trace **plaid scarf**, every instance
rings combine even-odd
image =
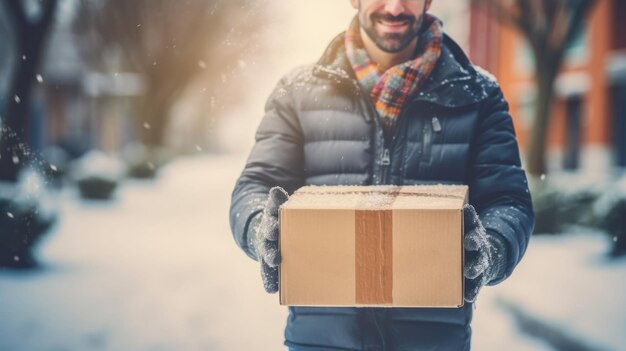
[[[428,29],[424,30],[419,37],[414,59],[391,67],[386,72],[381,72],[377,64],[371,61],[364,47],[360,34],[360,26],[357,16],[353,19],[346,33],[345,42],[347,56],[363,89],[368,92],[380,117],[386,134],[392,131],[402,108],[409,96],[428,78],[441,54],[441,44],[443,36],[442,23],[432,15],[424,14],[424,24]]]

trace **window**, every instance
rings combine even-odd
[[[588,61],[589,57],[589,33],[584,26],[578,29],[574,37],[565,50],[565,63],[568,65],[580,65],[584,64]]]

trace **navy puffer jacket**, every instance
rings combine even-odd
[[[445,37],[441,57],[430,77],[402,110],[393,137],[386,140],[378,117],[368,96],[360,89],[345,53],[344,38],[341,34],[333,41],[317,64],[299,69],[282,79],[267,102],[265,115],[256,133],[256,143],[233,192],[230,216],[232,230],[237,244],[250,256],[255,258],[248,242],[251,236],[251,223],[261,210],[271,187],[279,185],[291,193],[303,185],[423,184],[427,183],[466,184],[470,187],[470,203],[475,206],[489,235],[502,236],[507,244],[508,260],[505,274],[492,284],[508,277],[525,252],[534,221],[533,213],[525,173],[520,164],[518,147],[508,106],[496,82],[486,74],[478,71],[450,38]],[[329,308],[291,307],[285,333],[286,345],[307,350],[469,350],[471,334],[472,304],[466,303],[462,308],[440,309],[408,308]]]

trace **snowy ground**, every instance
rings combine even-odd
[[[241,164],[227,157],[184,160],[173,165],[154,183],[128,183],[121,188],[115,201],[110,203],[84,203],[71,192],[62,194],[60,202],[62,210],[61,221],[55,231],[41,247],[40,256],[46,266],[42,271],[27,273],[0,272],[0,350],[222,350],[279,349],[285,312],[278,306],[277,297],[264,294],[258,280],[257,265],[235,248],[227,223],[229,192]]]
[[[626,258],[611,260],[605,255],[610,249],[610,240],[604,235],[585,232],[577,232],[566,236],[536,237],[529,251],[513,277],[494,294],[496,304],[526,322],[533,321],[544,330],[530,330],[534,334],[563,344],[571,343],[578,344],[580,350],[626,350],[626,344]]]
[[[93,203],[81,201],[72,190],[62,193],[59,200],[62,211],[61,221],[55,230],[40,247],[39,256],[45,267],[38,271],[27,273],[0,271],[0,350],[26,351],[63,350],[280,350],[286,310],[278,305],[277,295],[266,295],[262,289],[256,264],[236,248],[228,227],[227,212],[231,187],[243,163],[243,156],[201,156],[178,161],[167,167],[155,182],[127,182],[118,192],[115,201],[108,203]],[[538,237],[533,240],[526,257],[512,278],[497,287],[485,288],[477,303],[474,327],[474,350],[553,350],[546,343],[530,337],[518,329],[516,315],[509,307],[513,305],[533,317],[566,331],[568,335],[603,350],[619,350],[626,342],[623,330],[625,325],[626,261],[608,262],[602,256],[608,247],[604,237],[578,234],[562,237]]]

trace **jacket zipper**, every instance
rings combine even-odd
[[[423,153],[422,153],[424,161],[426,161],[426,162],[430,159],[431,145],[431,134],[432,128],[430,124],[425,122],[424,126],[423,131],[422,145]]]
[[[380,119],[371,100],[368,99],[369,94],[364,93],[361,89],[358,81],[352,78],[344,71],[339,72],[339,71],[328,69],[323,66],[317,65],[318,69],[330,76],[334,76],[341,80],[348,81],[355,87],[360,90],[362,96],[361,98],[365,101],[368,112],[372,115],[376,128],[377,137],[383,133]],[[391,150],[393,150],[395,145],[395,139],[388,145],[383,134],[382,136],[383,154],[380,161],[378,161],[380,168],[377,179],[373,184],[386,184],[388,181],[391,162]],[[398,117],[397,124],[401,119],[404,111],[403,109]],[[368,116],[363,116],[369,121],[373,119]],[[397,127],[394,131],[394,136],[397,131]]]
[[[386,184],[388,176],[388,171],[390,164],[391,166],[390,148],[385,147],[383,151],[383,155],[380,165],[381,163],[381,182],[382,184]]]
[[[387,141],[385,138],[382,128],[381,122],[377,112],[372,102],[369,98],[369,94],[364,93],[360,87],[359,82],[351,78],[347,78],[361,91],[362,99],[365,103],[368,112],[372,118],[365,116],[366,120],[372,121],[376,127],[375,129],[377,138],[380,137],[382,141],[383,152],[382,157],[379,161],[377,161],[380,167],[377,177],[374,181],[374,184],[379,185],[383,185],[387,183],[388,179],[388,175],[391,163],[391,150],[394,144],[393,141],[391,147],[387,145]]]

